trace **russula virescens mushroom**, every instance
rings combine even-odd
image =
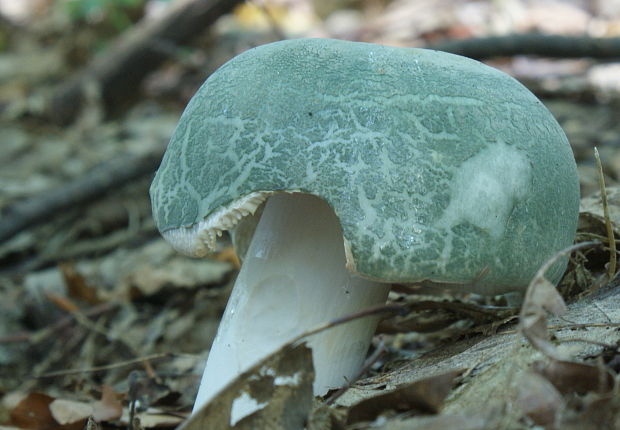
[[[210,76],[188,105],[173,136],[151,188],[154,218],[161,233],[179,251],[194,256],[206,256],[223,230],[234,230],[234,240],[244,261],[210,353],[195,409],[240,373],[296,335],[324,322],[385,301],[390,283],[429,283],[488,294],[524,289],[539,266],[554,253],[572,243],[577,223],[579,188],[574,158],[564,132],[541,102],[523,86],[504,73],[473,60],[440,52],[325,39],[300,39],[264,45],[237,56]],[[311,337],[316,374],[315,395],[344,384],[361,366],[376,324],[376,318],[364,318]],[[547,277],[557,283],[566,266],[566,259],[552,267]]]

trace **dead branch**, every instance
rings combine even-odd
[[[497,36],[447,41],[427,46],[428,48],[452,53],[476,59],[484,59],[501,56],[528,55],[541,56],[557,58],[580,58],[615,59],[620,58],[620,37],[598,38],[583,36],[566,36],[550,35],[531,33],[533,34],[516,34],[504,36]]]
[[[124,154],[106,162],[90,170],[87,174],[59,187],[26,200],[20,201],[6,208],[2,214],[0,226],[0,242],[8,239],[27,228],[42,222],[49,220],[62,211],[80,206],[98,199],[107,192],[130,182],[135,179],[154,172],[159,164],[163,155],[163,149],[159,149],[143,154]]]
[[[74,322],[74,315],[66,315],[63,318],[51,325],[34,332],[24,332],[0,337],[0,344],[30,342],[35,343],[48,339],[55,333],[68,327]],[[83,312],[82,315],[91,318],[115,310],[119,307],[119,304],[114,302],[105,302],[91,307]]]
[[[71,123],[77,116],[85,101],[87,88],[95,86],[106,114],[111,112],[115,106],[122,105],[136,93],[142,80],[162,63],[176,52],[175,47],[200,34],[221,16],[230,10],[242,0],[179,0],[169,13],[160,20],[139,23],[123,35],[114,47],[98,56],[86,67],[57,88],[50,102],[48,112],[51,120],[58,124],[65,125]]]

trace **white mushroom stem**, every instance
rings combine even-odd
[[[339,222],[332,209],[322,200],[314,196],[299,194],[276,194],[268,200],[249,247],[210,352],[194,408],[195,412],[240,374],[296,336],[333,319],[351,314],[386,301],[389,286],[357,277],[347,271],[342,233]],[[310,337],[316,376],[313,389],[316,395],[323,395],[330,389],[340,387],[354,376],[363,363],[379,317],[364,317]]]

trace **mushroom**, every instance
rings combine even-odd
[[[298,39],[263,45],[235,57],[210,76],[189,103],[175,131],[150,190],[155,221],[163,236],[180,252],[200,258],[215,249],[216,237],[229,230],[243,263],[208,358],[195,409],[205,403],[234,378],[292,338],[321,323],[385,302],[391,283],[423,283],[484,294],[523,291],[539,266],[557,251],[573,243],[577,223],[579,188],[574,158],[564,132],[540,101],[512,77],[476,61],[443,52],[325,39]],[[317,396],[342,385],[360,369],[378,320],[368,316],[311,337],[316,377],[313,390]],[[548,278],[556,283],[566,269],[566,259],[551,267]]]

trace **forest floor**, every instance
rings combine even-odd
[[[132,32],[138,38],[149,34],[149,25],[171,14],[164,1],[90,2],[92,9],[69,9],[65,0],[38,0],[17,11],[0,1],[0,176],[0,301],[0,429],[158,428],[229,428],[214,411],[187,422],[206,357],[240,264],[226,236],[213,256],[198,260],[178,255],[160,236],[152,220],[148,188],[158,161],[186,103],[206,77],[229,58],[256,45],[290,37],[330,37],[421,48],[448,40],[533,32],[563,36],[620,37],[620,2],[556,1],[535,2],[362,0],[357,1],[287,0],[242,3],[187,40],[157,47],[167,56],[134,85],[117,92],[105,81],[114,65],[101,60]],[[338,396],[282,409],[282,398],[274,393],[254,423],[241,421],[230,428],[272,428],[266,422],[284,422],[294,414],[306,414],[309,429],[461,429],[527,428],[600,429],[620,426],[620,398],[617,373],[620,369],[620,286],[612,272],[607,224],[620,236],[620,64],[608,58],[558,58],[507,54],[484,61],[514,76],[539,96],[565,130],[575,154],[583,197],[577,242],[598,241],[601,245],[580,248],[572,254],[568,270],[558,289],[564,301],[545,289],[547,295],[520,307],[508,298],[425,294],[400,285],[390,293],[390,303],[401,305],[403,313],[387,316],[379,325],[364,375]],[[267,364],[286,361],[305,372],[312,372],[307,354],[299,347],[280,350]],[[607,187],[608,217],[604,214],[600,186],[601,171]],[[86,88],[79,99],[66,88],[76,79]],[[238,393],[224,392],[216,406],[229,407]],[[548,317],[545,310],[558,313],[568,303],[564,316]],[[596,146],[603,166],[599,169],[593,152]],[[127,61],[126,76],[137,66]],[[536,326],[527,326],[527,316],[534,317]]]

